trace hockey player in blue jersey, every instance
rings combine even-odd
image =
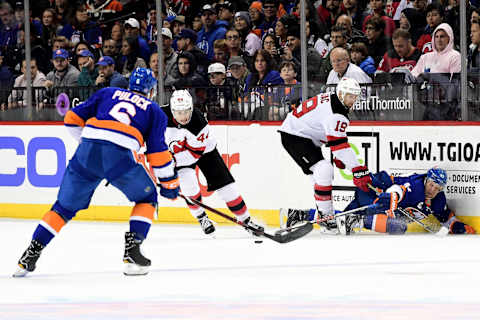
[[[111,87],[102,89],[93,94],[88,100],[68,112],[64,120],[65,125],[80,142],[65,171],[56,202],[43,218],[34,232],[31,243],[18,262],[19,267],[14,276],[21,277],[35,270],[36,263],[42,251],[67,222],[74,218],[77,212],[88,207],[95,189],[103,179],[119,189],[130,201],[135,202],[129,221],[130,231],[125,233],[124,271],[126,275],[146,274],[151,263],[140,251],[140,246],[147,236],[157,205],[157,192],[156,185],[142,165],[136,162],[133,151],[138,151],[142,145],[146,144],[146,156],[160,182],[160,194],[164,197],[171,199],[177,198],[179,191],[179,181],[174,169],[174,163],[165,141],[165,134],[167,123],[167,117],[158,105],[149,99],[153,94],[156,82],[150,69],[136,68],[130,77],[129,90]]]
[[[360,222],[367,229],[382,233],[397,234],[404,234],[407,229],[408,220],[403,219],[402,215],[394,212],[398,207],[403,208],[413,207],[419,209],[425,216],[432,215],[453,234],[476,234],[475,230],[470,226],[458,220],[453,211],[449,209],[443,189],[447,182],[447,172],[440,168],[433,168],[428,170],[426,174],[415,174],[405,177],[394,177],[383,171],[376,174],[371,174],[372,180],[372,189],[366,192],[356,188],[354,200],[346,207],[344,211],[350,210],[375,203],[378,205],[358,214],[354,213],[337,218],[338,229],[344,234],[349,234],[353,226]],[[287,226],[293,225],[300,221],[313,219],[312,210],[280,209],[284,211],[288,210]]]

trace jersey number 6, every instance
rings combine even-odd
[[[126,102],[120,102],[113,106],[109,113],[110,117],[111,116],[118,121],[127,125],[130,125],[131,121],[131,117],[132,119],[136,114],[136,109],[134,105],[130,103]]]

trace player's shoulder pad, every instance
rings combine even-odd
[[[331,93],[330,96],[331,100],[331,104],[332,112],[335,114],[340,114],[344,116],[348,119],[349,119],[348,114],[348,110],[340,101],[335,93]]]
[[[193,134],[196,136],[197,135],[208,125],[208,122],[200,110],[196,108],[194,108],[192,113],[192,117],[190,121],[185,127],[187,129]]]

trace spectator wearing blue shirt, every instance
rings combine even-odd
[[[7,2],[0,3],[0,17],[1,21],[0,28],[0,47],[4,50],[8,48],[12,48],[16,45],[17,41],[17,37],[18,27],[15,22],[14,13],[11,5]]]
[[[125,36],[128,38],[132,38],[137,40],[139,47],[139,54],[141,58],[145,61],[149,61],[151,50],[147,42],[144,38],[140,36],[140,25],[138,21],[134,18],[128,18],[124,23]],[[151,49],[156,51],[156,45]]]
[[[115,62],[111,57],[107,56],[102,56],[97,63],[99,74],[95,82],[97,86],[102,87],[115,87],[126,88],[128,87],[128,83],[125,77],[124,77],[119,73],[115,70]]]
[[[67,16],[67,20],[68,22],[58,34],[64,36],[74,45],[80,41],[85,40],[88,44],[97,48],[101,45],[102,39],[102,34],[101,30],[94,22],[89,20],[89,16],[85,4],[78,4]]]
[[[210,61],[213,60],[214,53],[214,49],[213,47],[215,40],[221,39],[225,39],[225,35],[227,30],[228,23],[221,20],[217,21],[217,15],[215,9],[210,5],[208,4],[203,6],[201,13],[201,20],[203,25],[202,29],[198,33],[197,42],[197,46],[205,53]]]

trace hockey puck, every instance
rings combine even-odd
[[[263,243],[263,240],[255,240],[254,242],[257,244],[259,244]]]

